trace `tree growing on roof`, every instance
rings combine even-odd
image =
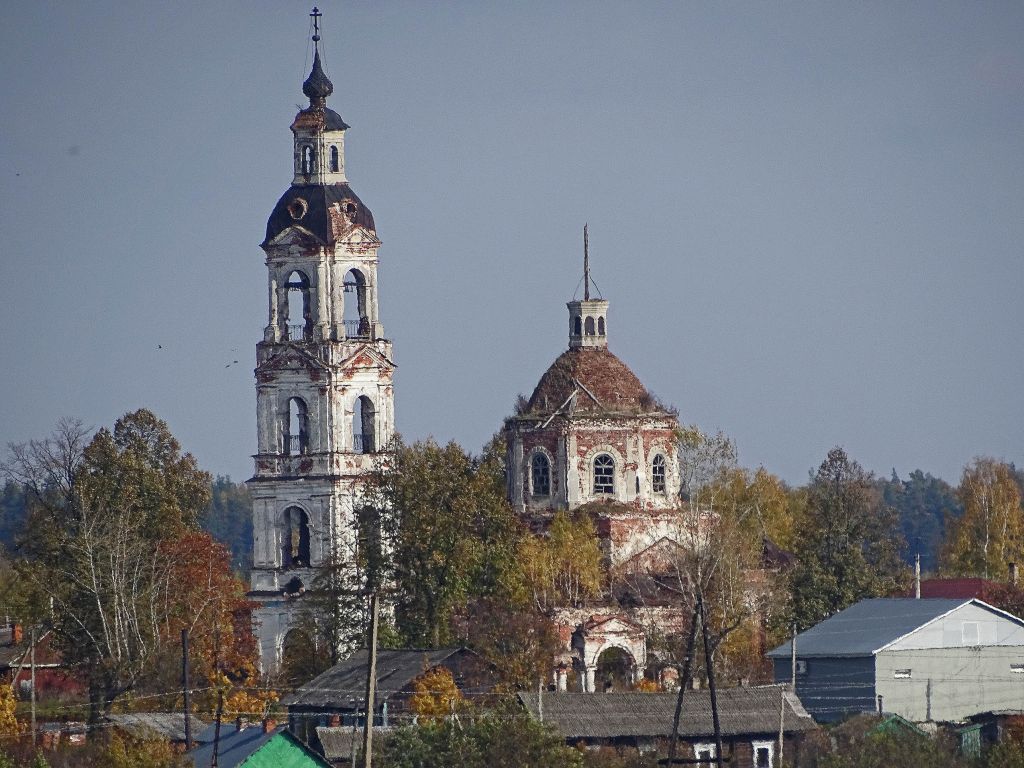
[[[1004,580],[1008,573],[1008,562],[1024,563],[1024,510],[1021,503],[1021,497],[1012,466],[994,459],[982,457],[974,460],[964,468],[957,495],[963,507],[963,515],[950,526],[942,554],[941,570],[951,575],[972,576]]]
[[[899,531],[895,511],[884,503],[874,477],[838,447],[829,452],[808,485],[804,515],[796,527],[800,532],[796,546],[797,564],[791,576],[791,612],[800,630],[804,629],[864,598],[893,594],[907,578],[907,570],[899,555],[904,543]]]

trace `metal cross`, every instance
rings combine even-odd
[[[314,7],[310,15],[313,20],[314,26],[314,34],[312,38],[313,42],[316,44],[320,41],[319,28],[319,19],[323,14],[319,11],[318,7]]]

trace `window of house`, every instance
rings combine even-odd
[[[330,149],[330,168],[331,172],[339,172],[339,152],[337,146],[332,145]]]
[[[652,490],[656,493],[664,493],[666,489],[666,465],[664,456],[659,454],[654,457],[652,464]]]
[[[701,744],[699,743],[694,745],[694,758],[700,761],[698,764],[702,768],[709,768],[714,764],[715,758],[715,744]]]
[[[774,743],[770,741],[756,741],[752,743],[753,768],[772,768],[774,756]]]
[[[306,454],[309,448],[308,427],[308,417],[306,404],[301,398],[293,397],[288,400],[288,422],[285,440],[285,453],[292,456]]]
[[[285,568],[306,567],[310,566],[310,536],[309,519],[305,511],[297,507],[289,507],[284,512],[284,526],[282,546],[282,564]]]
[[[585,334],[592,337],[595,333],[595,325],[593,317],[587,317],[584,322]]]
[[[607,454],[601,454],[595,457],[593,464],[593,490],[594,494],[610,494],[614,493],[614,478],[615,464],[613,458]]]
[[[798,675],[806,675],[808,671],[808,662],[805,660],[797,660],[796,665],[796,671]]]
[[[912,676],[912,669],[895,669],[894,672],[894,679],[910,679]]]
[[[308,175],[312,173],[314,165],[313,154],[313,148],[307,145],[304,145],[301,150],[301,171],[304,175]]]
[[[962,643],[966,646],[976,646],[980,644],[980,639],[979,626],[978,622],[965,622],[962,623]]]
[[[531,487],[533,496],[548,496],[550,493],[550,463],[548,457],[543,453],[538,451],[533,454],[531,461]]]
[[[1024,674],[1024,664],[1010,664],[1010,672],[1018,674]]]
[[[598,335],[602,336],[606,335],[605,325],[605,321],[603,317],[598,317],[597,328]]]

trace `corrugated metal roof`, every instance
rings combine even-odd
[[[329,762],[350,761],[354,749],[357,755],[362,746],[363,727],[359,726],[354,729],[350,726],[323,726],[316,728],[316,733],[323,749],[324,755]],[[373,730],[374,740],[387,735],[394,731],[393,727],[374,726]]]
[[[603,694],[593,693],[551,693],[543,695],[543,721],[553,726],[567,739],[589,738],[660,737],[670,736],[677,698],[677,693],[648,693],[628,692]],[[719,717],[723,736],[777,734],[779,726],[780,688],[776,686],[725,688],[718,691]],[[685,695],[679,733],[684,738],[698,738],[712,736],[714,732],[709,690],[688,690]],[[794,694],[784,693],[787,702],[785,728],[787,732],[807,731],[817,727]],[[534,718],[540,718],[537,694],[519,693],[519,699]]]
[[[886,645],[970,601],[959,599],[872,598],[860,601],[798,635],[796,642],[798,657],[869,656]],[[773,658],[789,657],[791,645],[787,642],[766,654]]]
[[[147,733],[171,740],[185,742],[184,713],[139,713],[125,713],[108,715],[106,719],[121,728],[136,735],[143,735]],[[197,735],[207,728],[207,724],[192,715],[191,722],[191,731],[194,739],[198,742]],[[227,726],[221,726],[226,730]]]
[[[303,686],[289,699],[284,702],[288,706],[310,707],[332,709],[353,709],[364,697],[366,681],[367,651],[362,649],[318,676]],[[426,669],[436,666],[453,655],[470,652],[460,648],[448,648],[432,650],[406,649],[382,649],[377,651],[377,685],[376,698],[378,705],[394,694],[404,689]]]

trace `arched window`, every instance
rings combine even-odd
[[[605,321],[603,317],[599,317],[597,324],[597,331],[599,336],[604,336],[606,332],[605,327]]]
[[[585,321],[585,331],[586,335],[591,336],[595,334],[594,317],[587,317]]]
[[[310,567],[310,531],[308,517],[305,511],[297,507],[288,507],[284,512],[284,535],[282,543],[282,567],[287,568]]]
[[[344,291],[347,295],[344,301],[344,322],[345,330],[347,338],[361,338],[369,336],[370,324],[368,312],[367,289],[366,280],[362,272],[356,269],[352,269],[347,272],[344,278]]]
[[[312,147],[308,145],[304,145],[301,150],[301,173],[305,175],[310,175],[314,169],[314,156]]]
[[[375,409],[372,400],[364,395],[356,399],[353,410],[353,450],[357,453],[375,453]]]
[[[666,463],[663,455],[659,454],[653,458],[652,465],[652,490],[656,493],[664,493],[666,490]]]
[[[578,336],[582,336],[582,321],[580,317],[576,316],[573,322],[573,327],[574,335]]]
[[[593,459],[593,494],[614,494],[614,485],[615,463],[613,458],[607,454],[600,454]]]
[[[293,397],[288,400],[288,420],[285,438],[285,454],[290,455],[299,455],[306,454],[309,448],[307,406],[301,398]]]
[[[335,173],[339,171],[339,152],[337,146],[332,145],[330,149],[330,171]]]
[[[289,275],[285,284],[287,292],[287,299],[283,308],[282,321],[287,332],[285,337],[291,341],[299,341],[311,339],[312,333],[312,317],[310,299],[310,282],[307,276],[299,271],[292,271]]]
[[[550,495],[550,463],[548,458],[544,453],[537,451],[532,455],[531,462],[531,487],[533,496],[546,496]]]

